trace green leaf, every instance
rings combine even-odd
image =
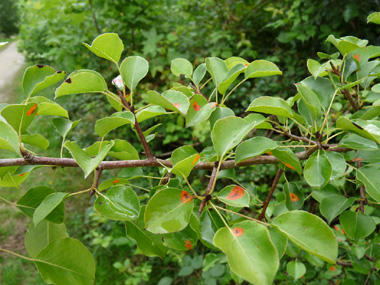
[[[380,202],[380,175],[379,177],[380,165],[378,164],[370,164],[365,166],[357,169],[357,179],[362,182],[365,186],[366,191],[375,201]]]
[[[82,44],[99,57],[104,58],[118,64],[122,53],[124,49],[124,46],[117,33],[106,33],[100,35],[93,40],[91,46],[85,43]]]
[[[38,96],[34,97],[32,97],[29,101],[29,102],[33,102],[38,104],[38,115],[59,116],[67,118],[69,118],[68,113],[65,109],[58,104],[44,97]]]
[[[128,87],[131,92],[134,92],[137,85],[147,74],[149,69],[149,63],[143,58],[139,56],[131,56],[126,58],[125,58],[121,64],[120,68],[122,77],[126,86]]]
[[[195,150],[192,146],[182,146],[184,147],[177,148],[173,153],[171,159],[173,166],[173,167],[170,172],[171,172],[182,177],[187,177],[189,176],[191,171],[200,159],[200,155]]]
[[[108,153],[109,156],[114,157],[121,160],[139,160],[139,155],[136,149],[128,142],[124,140],[120,140],[116,139],[113,146]]]
[[[74,142],[67,141],[64,146],[68,149],[80,167],[81,167],[85,174],[85,178],[103,161],[107,154],[109,150],[113,147],[114,143],[113,141],[110,142],[103,146],[95,158],[92,158],[84,151]]]
[[[177,58],[171,61],[171,69],[172,73],[176,76],[181,76],[179,75],[184,74],[186,77],[191,79],[192,77],[193,71],[193,67],[191,63],[186,59],[182,58]]]
[[[49,141],[41,135],[39,134],[35,134],[31,135],[23,134],[22,136],[21,134],[21,139],[22,143],[32,145],[38,147],[43,150],[46,150],[49,146]]]
[[[80,120],[75,121],[71,121],[63,118],[56,118],[52,119],[52,121],[53,124],[59,133],[64,139],[70,131],[76,127]]]
[[[153,104],[158,105],[166,109],[171,110],[177,113],[184,115],[186,115],[190,103],[188,98],[186,95],[179,91],[171,90],[166,90],[161,96],[158,92],[154,91],[149,91],[147,92],[150,105],[151,104]]]
[[[278,144],[274,141],[270,139],[263,137],[255,137],[251,139],[250,139],[239,144],[236,150],[235,157],[236,164],[237,164],[242,161],[265,153],[278,147]]]
[[[216,110],[211,114],[210,119],[210,123],[211,129],[213,128],[217,120],[219,120],[219,119],[231,116],[235,116],[234,112],[229,108],[225,107],[216,107]]]
[[[348,199],[346,197],[339,195],[334,195],[326,197],[322,200],[322,201],[320,205],[320,211],[323,216],[327,219],[328,223],[331,223],[332,220],[338,216],[355,202],[355,198],[353,197],[352,197]]]
[[[207,120],[216,109],[217,103],[213,102],[207,104],[207,100],[202,96],[196,93],[190,101],[190,106],[187,112],[186,121],[186,126],[189,127],[195,126]]]
[[[300,162],[298,158],[291,149],[284,147],[286,148],[280,148],[274,149],[271,151],[272,155],[273,155],[279,159],[279,161],[287,167],[294,170],[299,174],[301,175],[302,173],[302,168]]]
[[[333,168],[325,153],[319,151],[307,159],[304,169],[304,176],[306,181],[311,187],[320,189],[324,187],[329,182],[332,175]]]
[[[222,202],[228,205],[235,207],[249,207],[250,198],[248,194],[242,187],[235,185],[229,185],[224,188],[217,194],[217,198]]]
[[[287,248],[288,242],[288,240],[285,235],[282,234],[278,229],[274,227],[271,227],[267,230],[269,230],[270,237],[272,242],[276,248],[280,259],[284,255]]]
[[[329,263],[334,263],[337,257],[338,245],[332,230],[327,226],[323,220],[316,216],[303,211],[296,210],[284,213],[274,219],[272,225],[278,228],[291,241],[302,249],[310,253],[319,257]]]
[[[327,75],[326,68],[325,64],[323,64],[323,65],[316,61],[312,59],[308,59],[307,64],[308,69],[311,74],[313,75],[314,79],[315,79],[320,76],[322,77],[326,75]]]
[[[17,133],[24,133],[36,115],[38,111],[38,107],[36,103],[28,103],[27,105],[19,104],[9,105],[1,110],[1,115],[13,128]]]
[[[1,178],[0,179],[0,187],[14,187],[18,188],[21,183],[26,179],[27,179],[30,173],[21,174],[17,175],[14,175],[9,172],[8,172]]]
[[[223,82],[221,82],[218,88],[219,93],[223,95],[225,94],[227,90],[231,85],[244,70],[245,70],[246,66],[242,63],[239,63],[235,65],[229,70],[224,79]]]
[[[35,210],[33,216],[33,222],[35,226],[44,219],[57,208],[58,208],[63,200],[70,194],[61,192],[55,192],[57,193],[52,193],[46,196],[42,202],[38,206]],[[64,214],[59,214],[61,215],[57,215],[56,220],[58,220],[58,223],[62,223],[64,219]]]
[[[296,183],[285,183],[284,188],[285,198],[286,208],[291,211],[300,209],[303,205],[304,201],[304,195],[302,191],[300,191]]]
[[[217,249],[216,248],[214,244],[214,240],[213,240],[216,232],[221,228],[225,226],[222,219],[220,217],[217,212],[213,211],[211,211],[207,208],[205,208],[202,213],[200,217],[200,239],[203,244],[208,247],[213,249]]]
[[[96,121],[95,126],[95,131],[100,137],[104,137],[107,133],[121,126],[128,124],[134,124],[135,122],[135,118],[132,112],[117,112],[119,113],[115,113],[110,117],[103,118]]]
[[[151,257],[158,256],[162,258],[167,254],[168,248],[164,246],[162,240],[163,236],[161,235],[154,234],[146,230],[144,219],[144,215],[146,206],[143,206],[140,211],[140,214],[137,220],[125,222],[126,226],[126,230],[127,236],[135,240],[138,248],[142,251],[144,255]]]
[[[380,123],[379,121],[371,120],[350,120],[344,117],[340,117],[337,121],[336,126],[337,124],[337,127],[342,129],[346,131],[353,132],[361,136],[374,141],[378,143],[380,143]]]
[[[51,194],[56,193],[54,189],[46,186],[37,186],[29,189],[17,202],[17,206],[27,217],[33,218],[35,210],[36,210],[45,198]],[[46,220],[55,223],[62,223],[62,220],[60,220],[64,215],[64,203],[62,203],[57,207],[47,216],[46,215]]]
[[[166,188],[156,193],[151,199],[147,205],[144,219],[147,230],[153,233],[161,233],[161,234],[179,231],[185,228],[189,222],[191,213],[195,203],[192,200],[192,196],[186,191],[174,188]]]
[[[259,112],[261,113],[272,114],[279,116],[282,116],[290,118],[294,116],[293,112],[294,113],[286,101],[281,98],[272,97],[266,96],[261,96],[253,101],[251,103],[246,111]]]
[[[207,64],[203,63],[196,68],[193,74],[193,81],[197,86],[201,82],[204,77],[206,73],[206,65]]]
[[[90,70],[82,69],[84,70],[79,70],[74,72],[70,74],[66,80],[56,89],[55,94],[55,98],[57,98],[66,95],[78,94],[89,93],[101,93],[107,90],[107,85],[103,77],[97,72]]]
[[[327,110],[329,107],[332,99],[335,93],[335,87],[329,79],[324,78],[320,78],[315,79],[311,77],[309,77],[298,83],[297,87],[302,92],[300,95],[303,99],[310,100],[305,103],[311,103],[316,105],[315,108],[319,110],[318,103],[322,106],[324,110]]]
[[[64,78],[67,72],[61,71],[57,71],[51,67],[46,65],[42,65],[38,64],[38,65],[31,66],[26,69],[23,76],[22,83],[23,90],[27,97],[29,97],[42,90],[56,83]]]
[[[339,146],[341,147],[345,147],[358,150],[376,150],[378,149],[377,145],[374,141],[364,138],[361,136],[355,134],[351,134],[339,141]]]
[[[221,249],[227,256],[228,263],[232,271],[239,276],[248,281],[255,284],[272,284],[274,278],[279,266],[279,260],[277,252],[270,238],[269,233],[266,227],[257,223],[249,221],[245,221],[236,224],[231,228],[221,228],[216,234],[214,238],[215,245]]]
[[[248,66],[249,62],[246,60],[240,57],[230,57],[225,60],[225,62],[227,65],[229,70],[233,68],[236,65],[240,63],[245,64],[243,65]]]
[[[207,57],[205,61],[207,70],[211,76],[213,82],[217,89],[219,86],[224,80],[228,72],[228,69],[226,64],[222,59],[215,57]]]
[[[8,124],[2,121],[0,121],[0,149],[3,149],[11,151],[17,154],[20,154],[18,135],[16,131]]]
[[[36,227],[32,222],[25,236],[25,246],[27,251],[32,258],[34,258],[45,248],[53,241],[59,239],[63,238],[67,238],[68,236],[66,228],[64,224],[57,224],[49,222],[50,221],[42,220]]]
[[[332,167],[332,171],[331,180],[339,178],[343,176],[346,170],[346,161],[342,155],[338,153],[334,152],[326,152],[326,155]]]
[[[366,40],[362,40],[352,36],[348,36],[337,39],[332,35],[328,35],[330,36],[325,40],[332,43],[341,53],[344,56],[350,52],[361,47],[363,47],[367,45],[368,41]]]
[[[196,232],[191,228],[190,223],[186,228],[178,232],[170,233],[169,234],[165,234],[163,238],[164,244],[170,248],[171,248],[182,251],[187,251],[193,249],[196,245],[198,240],[198,236]]]
[[[367,19],[367,23],[371,23],[370,22],[377,24],[380,24],[380,12],[373,12],[375,13],[370,13],[372,14],[368,15]]]
[[[145,120],[156,117],[157,116],[162,115],[166,113],[166,110],[163,108],[159,106],[150,106],[136,113],[136,118],[139,123]]]
[[[114,186],[108,190],[106,195],[99,195],[96,200],[94,204],[95,209],[102,215],[110,219],[116,220],[120,220],[124,221],[133,220],[138,218],[140,209],[140,205],[138,197],[136,193],[130,187],[122,186]]]
[[[304,264],[303,263],[296,260],[288,263],[287,264],[286,269],[288,273],[293,279],[295,281],[302,277],[306,272],[306,268]]]
[[[242,118],[236,117],[225,117],[227,118],[220,119],[216,122],[212,131],[211,136],[215,150],[220,158],[221,160],[227,152],[233,148],[242,141],[245,136],[259,123],[255,122],[248,122]]]
[[[317,119],[320,114],[321,108],[321,103],[318,97],[309,87],[304,85],[304,84],[299,83],[301,84],[296,84],[297,89],[300,95],[301,95],[301,99],[306,106],[310,113],[311,113],[314,120]]]
[[[250,78],[263,77],[278,75],[282,75],[282,71],[280,71],[278,67],[273,63],[269,61],[265,60],[256,60],[254,61],[248,65],[245,71],[245,77],[246,79]]]
[[[354,239],[358,239],[367,237],[369,235],[376,229],[376,225],[371,217],[365,214],[357,213],[350,211],[346,211],[341,214],[339,219],[341,225],[348,236]]]
[[[95,279],[95,270],[96,268],[94,258],[86,247],[76,239],[68,238],[61,238],[63,239],[58,239],[52,242],[38,254],[34,261],[45,282],[52,284],[62,285],[67,284],[93,284]]]

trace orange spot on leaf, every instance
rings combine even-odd
[[[195,111],[199,111],[201,109],[200,105],[196,102],[193,103],[193,108]]]
[[[182,106],[178,103],[174,103],[173,106],[177,108],[180,108]]]
[[[188,240],[186,240],[185,243],[185,247],[189,250],[193,249],[192,248],[192,245],[190,241]]]
[[[120,180],[116,179],[111,183],[115,184],[120,182]]]
[[[339,227],[336,225],[335,224],[334,229],[337,231],[339,231]]]
[[[269,151],[265,154],[272,155],[272,153],[273,152]]]
[[[247,67],[249,64],[247,63],[243,64]]]
[[[211,109],[217,106],[217,103],[215,102],[211,105],[210,106]]]
[[[352,57],[356,59],[360,62],[361,59],[358,54],[357,54]]]
[[[344,229],[341,230],[342,234],[346,234],[345,233]]]
[[[291,165],[287,163],[283,162],[282,162],[285,166],[291,169],[295,170],[295,168]]]
[[[27,116],[29,116],[33,114],[36,110],[37,108],[37,104],[35,104],[27,111],[26,115],[27,113]]]
[[[182,191],[181,194],[180,198],[183,203],[188,203],[192,201],[192,196],[186,191]]]
[[[234,200],[241,199],[245,194],[245,193],[244,189],[238,186],[235,186],[230,192],[226,198],[226,199],[230,200]]]
[[[329,270],[333,272],[337,269],[336,268],[335,266],[331,266],[330,268],[329,266]]]
[[[296,202],[300,200],[299,197],[295,194],[290,192],[289,195],[292,202]]]
[[[130,94],[128,94],[124,96],[127,101],[128,102],[129,102],[131,98]]]
[[[17,176],[21,177],[25,175],[25,173],[21,173],[23,174],[20,174]]]
[[[364,160],[361,158],[354,158],[353,161],[356,162],[360,162]]]
[[[235,227],[236,228],[232,229],[232,232],[235,237],[240,237],[242,234],[243,236],[244,230],[243,228]]]
[[[192,165],[194,165],[199,161],[200,157],[200,156],[201,155],[197,154],[194,159],[192,163]]]

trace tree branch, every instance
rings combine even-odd
[[[265,213],[271,199],[274,191],[284,170],[280,168],[281,169],[278,169],[277,173],[271,187],[270,191],[267,196],[265,201],[264,202],[263,208],[261,213],[258,218],[258,220],[262,221],[261,220],[265,217]]]
[[[212,172],[207,188],[206,187],[205,197],[202,201],[199,207],[198,215],[200,216],[206,204],[210,199],[211,198],[210,193],[213,188],[214,184],[215,179],[216,180],[218,169],[218,162],[216,162],[213,167]]]

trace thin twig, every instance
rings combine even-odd
[[[267,196],[265,201],[264,202],[263,208],[261,213],[257,219],[261,221],[265,216],[265,213],[266,211],[273,194],[274,191],[278,183],[281,176],[284,171],[283,169],[279,168],[276,175],[271,187],[270,191]]]
[[[218,170],[218,162],[215,162],[210,179],[208,185],[206,189],[205,195],[205,199],[203,200],[202,201],[199,207],[198,215],[200,216],[206,204],[210,199],[211,198],[210,193],[213,188],[213,187],[215,184],[215,182]]]

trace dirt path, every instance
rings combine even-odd
[[[17,51],[17,42],[12,42],[0,49],[0,103],[9,103],[17,99],[13,98],[15,93],[15,86],[12,86],[15,81],[16,76],[20,76],[20,71],[24,66],[25,62],[24,56]]]

